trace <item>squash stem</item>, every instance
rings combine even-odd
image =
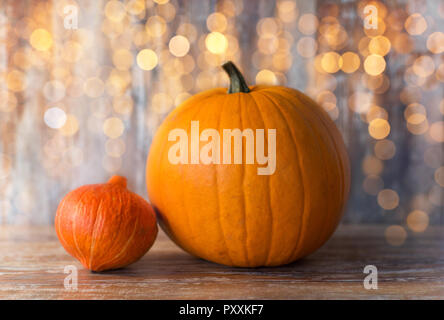
[[[241,92],[246,93],[250,92],[250,90],[243,76],[239,70],[235,65],[233,62],[229,61],[222,65],[222,67],[226,72],[228,75],[230,79],[230,86],[228,90],[228,93],[239,93]]]
[[[111,184],[119,185],[125,188],[127,187],[127,179],[124,177],[116,175],[114,175],[109,179],[108,183]]]

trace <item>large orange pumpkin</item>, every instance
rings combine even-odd
[[[154,212],[149,203],[139,196],[126,188],[126,178],[118,176],[114,176],[105,184],[86,185],[76,189],[67,194],[60,203],[56,214],[55,223],[56,232],[61,243],[68,253],[79,260],[85,267],[93,271],[101,271],[120,268],[130,264],[138,260],[147,252],[154,242],[158,231]]]
[[[248,87],[239,70],[229,61],[223,67],[230,77],[230,89],[216,88],[193,96],[172,112],[161,125],[152,143],[147,162],[146,178],[149,197],[158,215],[159,223],[172,240],[186,251],[198,257],[225,265],[246,267],[267,266],[276,266],[290,263],[313,252],[329,239],[339,222],[349,193],[350,179],[349,161],[341,135],[328,115],[318,104],[297,90],[279,86],[258,86]],[[222,138],[224,129],[254,129],[265,129],[265,133],[271,129],[276,129],[276,167],[273,174],[265,175],[258,174],[258,169],[264,165],[246,163],[246,138],[242,139],[243,164],[210,163],[206,164],[201,162],[192,164],[191,155],[187,154],[188,162],[171,163],[168,156],[177,141],[170,141],[169,134],[177,128],[187,131],[188,146],[192,145],[191,121],[199,121],[200,132],[209,128],[216,128]],[[205,143],[200,142],[199,151],[203,150]]]

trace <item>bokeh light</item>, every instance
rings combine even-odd
[[[385,231],[385,236],[388,243],[393,246],[400,246],[404,244],[407,237],[407,233],[405,229],[401,226],[399,225],[392,225],[388,227],[387,227]]]
[[[388,210],[392,210],[399,206],[399,197],[396,191],[389,189],[382,189],[378,194],[377,199],[378,203],[383,209]]]
[[[140,68],[148,71],[153,69],[157,66],[158,62],[158,58],[155,52],[149,49],[142,49],[137,55],[137,63]]]
[[[415,211],[410,212],[407,217],[407,224],[409,228],[410,229],[415,232],[424,232],[427,228],[429,224],[429,218],[428,214],[422,211],[418,210],[413,210]]]
[[[85,183],[86,176],[101,179],[110,174],[119,173],[133,178],[135,191],[145,194],[145,187],[130,169],[132,165],[144,162],[152,137],[167,114],[193,95],[207,89],[228,86],[228,79],[219,66],[228,60],[234,61],[243,72],[249,84],[282,85],[298,89],[317,101],[341,131],[351,159],[353,186],[345,221],[373,221],[391,223],[386,231],[387,243],[395,245],[403,244],[409,234],[428,232],[429,226],[442,221],[444,189],[444,99],[442,91],[444,80],[444,37],[443,28],[444,6],[437,7],[427,1],[400,3],[371,1],[378,9],[378,28],[364,28],[362,11],[368,0],[354,3],[320,2],[315,6],[291,0],[285,0],[253,6],[245,1],[219,0],[212,6],[164,0],[110,0],[85,9],[83,0],[55,1],[30,1],[25,11],[10,10],[13,5],[5,4],[8,14],[3,17],[1,30],[0,75],[3,80],[0,91],[0,205],[9,217],[19,209],[42,212],[53,205],[55,193],[31,192],[22,188],[25,183],[21,178],[29,171],[19,171],[22,151],[41,168],[26,179],[47,179],[46,184],[54,190],[56,185],[65,191],[73,184]],[[63,7],[68,2],[80,9],[79,29],[69,31],[63,27]],[[26,201],[17,206],[15,198]]]
[[[342,56],[342,61],[341,70],[347,73],[352,73],[356,71],[359,68],[360,64],[360,59],[358,55],[356,53],[352,52],[345,52]]]
[[[40,28],[33,31],[30,37],[30,42],[32,46],[36,49],[40,51],[44,51],[49,50],[52,46],[53,42],[51,33],[50,33],[46,30],[42,28]]]
[[[369,125],[368,129],[370,136],[374,138],[375,139],[383,139],[387,137],[389,135],[390,131],[390,126],[387,120],[378,118],[373,120],[372,120]]]
[[[228,44],[227,38],[221,33],[219,32],[213,32],[209,34],[208,34],[206,38],[205,39],[205,43],[207,48],[211,53],[216,54],[221,54],[225,52],[227,50]]]
[[[407,32],[412,35],[419,35],[423,33],[427,28],[427,23],[424,17],[419,13],[414,13],[407,18],[404,25]]]
[[[190,45],[188,39],[183,36],[179,35],[172,38],[171,39],[169,43],[169,49],[172,54],[177,57],[181,57],[185,56],[188,52],[190,48]]]
[[[124,130],[124,125],[121,119],[120,119],[116,117],[110,117],[104,121],[103,127],[103,131],[107,137],[114,139],[119,137],[123,134]]]
[[[46,110],[44,116],[44,120],[47,126],[54,129],[58,129],[62,128],[65,124],[67,120],[67,116],[64,110],[61,109],[57,107],[53,107]]]
[[[385,59],[381,56],[376,54],[372,54],[365,58],[364,63],[364,68],[366,73],[370,75],[375,76],[379,75],[385,70],[386,64]]]

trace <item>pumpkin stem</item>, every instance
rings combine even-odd
[[[114,184],[119,185],[125,188],[127,187],[127,179],[124,177],[116,175],[115,175],[111,177],[108,182],[110,184]]]
[[[228,93],[237,93],[241,92],[246,93],[250,92],[250,90],[243,76],[239,70],[235,65],[233,62],[229,61],[222,65],[222,67],[226,72],[228,75],[230,79],[230,86],[228,90]]]

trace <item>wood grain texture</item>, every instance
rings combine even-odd
[[[64,251],[57,239],[53,227],[20,227],[0,226],[0,299],[413,299],[444,299],[444,227],[431,227],[423,234],[409,236],[402,247],[390,247],[384,239],[384,226],[354,226],[342,225],[328,243],[316,253],[291,265],[275,268],[244,269],[221,266],[192,257],[175,246],[164,234],[160,233],[154,247],[138,262],[124,269],[103,273],[90,273]],[[369,264],[377,265],[379,273],[379,289],[367,291],[363,286],[364,266]],[[64,289],[65,265],[76,265],[79,271],[78,291],[69,291]]]

